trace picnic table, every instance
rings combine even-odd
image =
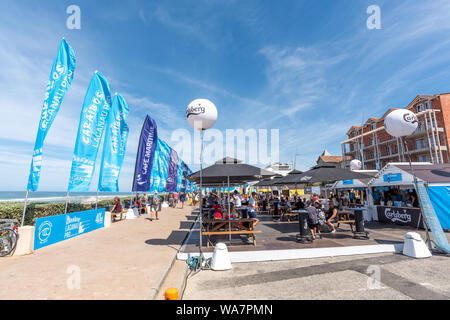
[[[207,247],[209,247],[210,240],[210,236],[215,235],[224,235],[243,234],[253,238],[253,245],[256,246],[256,238],[255,234],[262,232],[259,230],[254,230],[254,224],[257,219],[251,218],[246,218],[242,219],[206,219],[203,221],[205,225],[206,231],[201,230],[202,235],[206,235],[208,239],[207,243]]]
[[[353,213],[353,212],[345,210],[342,211],[338,212],[337,217],[337,226],[338,228],[341,223],[344,224],[349,224],[351,228],[352,232],[354,232],[353,225],[354,227],[355,221],[355,220],[351,218],[351,216]]]

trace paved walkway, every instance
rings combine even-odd
[[[450,288],[449,257],[438,255],[425,259],[414,259],[398,254],[374,254],[366,255],[328,258],[246,263],[234,263],[231,270],[223,271],[202,271],[188,278],[183,300],[206,300],[210,299],[241,300],[257,299],[266,300],[297,300],[306,299],[319,300],[328,299],[335,300],[348,299],[362,300],[369,299],[408,300],[412,299],[425,300],[450,300]]]
[[[192,207],[186,205],[184,209],[165,208],[160,215],[160,220],[151,220],[145,214],[134,220],[124,220],[113,223],[110,228],[97,230],[38,250],[31,255],[14,257],[0,258],[0,282],[2,286],[0,293],[0,299],[150,299],[156,292],[152,287],[159,282],[169,267],[195,219],[191,213]]]

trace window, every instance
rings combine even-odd
[[[421,138],[423,139],[417,139],[415,142],[415,149],[417,150],[426,148],[427,146],[425,139]]]
[[[431,101],[427,101],[429,102],[426,102],[426,109],[430,110],[431,108],[432,110],[432,106]]]
[[[387,146],[386,149],[386,155],[391,155],[392,154],[392,150],[391,146]]]
[[[416,107],[417,112],[421,112],[425,110],[425,108],[424,104],[421,104]]]
[[[430,157],[427,153],[426,155],[420,155],[417,157],[417,161],[420,162],[430,162]]]

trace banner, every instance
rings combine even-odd
[[[68,43],[62,38],[57,55],[53,63],[43,105],[42,111],[35,143],[27,187],[28,191],[37,191],[39,182],[42,159],[42,149],[45,138],[58,112],[63,99],[72,82],[76,62],[74,52]]]
[[[118,181],[120,172],[123,162],[125,153],[129,130],[126,120],[129,112],[128,106],[123,98],[120,94],[115,94],[108,119],[104,142],[101,166],[98,185],[98,190],[100,191],[119,192]]]
[[[100,228],[104,227],[105,208],[99,209],[80,212],[76,212],[60,215],[45,217],[36,219],[34,242],[34,250],[83,234]]]
[[[178,171],[178,163],[179,161],[177,152],[174,149],[170,148],[170,155],[168,171],[166,190],[166,192],[173,192],[177,191]]]
[[[177,176],[177,184],[176,191],[179,192],[184,192],[184,190],[182,190],[183,177],[184,167],[185,166],[184,162],[180,159],[179,160]]]
[[[393,223],[404,226],[408,226],[414,228],[424,228],[423,223],[421,216],[420,209],[416,208],[389,207],[383,206],[377,206],[377,211],[378,221],[385,223]]]
[[[108,83],[105,77],[96,71],[93,76],[87,91],[83,104],[75,147],[72,163],[71,172],[69,182],[68,191],[84,192],[88,190],[91,182],[95,167],[95,163],[98,151],[111,107],[110,105],[111,101],[110,88]]]
[[[426,218],[426,222],[431,231],[433,235],[434,242],[439,249],[446,253],[450,253],[450,246],[447,239],[446,235],[444,233],[441,225],[434,209],[423,181],[418,181],[416,184],[416,191],[420,200],[420,204],[423,210],[423,212]],[[447,207],[448,209],[448,202]]]
[[[151,117],[147,115],[144,122],[141,132],[136,160],[135,171],[134,175],[132,191],[135,192],[141,191],[142,192],[146,192],[150,190],[151,182],[151,177],[153,165],[158,137],[157,132],[157,126],[155,122]]]
[[[158,138],[155,151],[155,155],[151,175],[150,192],[156,191],[159,193],[165,192],[167,183],[168,172],[170,157],[171,149],[166,142]]]

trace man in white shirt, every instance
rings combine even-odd
[[[242,206],[242,202],[240,196],[240,195],[235,189],[233,197],[234,199],[234,204],[235,208],[240,208]]]

